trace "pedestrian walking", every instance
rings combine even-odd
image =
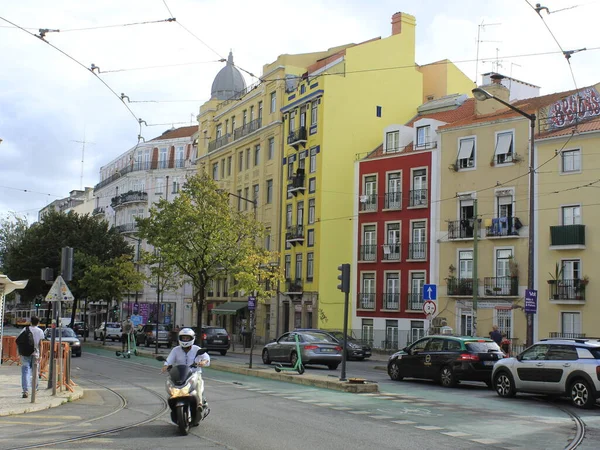
[[[133,330],[133,323],[129,314],[124,322],[122,322],[121,327],[122,336],[121,334],[122,347],[122,351],[125,352],[126,350],[129,351],[129,343],[132,338]],[[127,350],[126,348],[127,345]]]
[[[33,316],[30,318],[31,326],[24,327],[18,336],[16,341],[21,361],[22,381],[22,398],[28,398],[29,387],[32,386],[32,370],[34,361],[38,363],[40,354],[39,348],[40,342],[44,336],[43,331],[38,327],[39,321],[39,317]],[[37,364],[38,370],[35,376],[39,377],[39,364]]]
[[[502,342],[503,338],[502,334],[499,330],[497,325],[493,325],[493,329],[490,333],[490,338],[500,346]]]

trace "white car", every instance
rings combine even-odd
[[[104,336],[106,332],[106,339],[111,339],[112,341],[121,340],[121,324],[117,322],[107,322],[105,331],[105,324],[103,321],[98,328],[94,332],[94,340],[101,339],[99,340],[104,340]]]

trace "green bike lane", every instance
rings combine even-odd
[[[448,448],[460,448],[459,442],[463,440],[484,445],[489,448],[520,449],[564,449],[576,433],[575,423],[567,413],[555,405],[530,396],[524,396],[513,399],[501,399],[493,391],[468,385],[452,389],[444,389],[429,383],[412,382],[388,383],[380,385],[380,394],[353,394],[255,377],[206,368],[203,374],[209,399],[211,389],[235,389],[240,391],[240,395],[256,395],[269,396],[289,401],[292,409],[295,403],[328,409],[359,417],[377,426],[408,427],[444,435],[450,439]],[[121,359],[123,364],[135,364],[142,370],[156,370],[163,364],[151,358],[134,356],[130,359]],[[86,356],[98,355],[116,357],[114,351],[98,348],[88,348]],[[598,411],[590,411],[584,420],[600,427]],[[597,444],[586,440],[581,448],[597,448]]]

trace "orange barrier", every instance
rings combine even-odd
[[[2,336],[2,353],[1,358],[3,363],[7,362],[11,365],[15,363],[20,364],[20,357],[18,353],[15,336]]]

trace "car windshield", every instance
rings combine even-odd
[[[61,332],[62,337],[69,337],[67,338],[73,337],[77,337],[75,333],[72,329],[68,328],[62,328],[62,334]],[[45,337],[50,337],[51,335],[51,329],[47,329],[45,332]],[[59,329],[56,329],[56,337],[59,337]]]
[[[106,326],[108,328],[120,328],[120,324],[116,323],[107,323]]]
[[[343,332],[336,331],[338,332],[330,332],[330,334],[340,341],[344,340],[344,336]],[[346,336],[347,341],[351,342],[355,342],[358,340],[357,339],[349,335]]]
[[[339,344],[333,337],[323,333],[311,332],[305,332],[301,334],[303,335],[304,341],[308,342],[319,343],[317,342]]]
[[[476,353],[501,352],[501,348],[494,342],[489,342],[486,341],[482,342],[466,342],[466,346],[469,351]]]
[[[222,335],[227,334],[226,330],[222,328],[215,328],[213,329],[207,329],[206,332],[208,334],[218,334]]]

